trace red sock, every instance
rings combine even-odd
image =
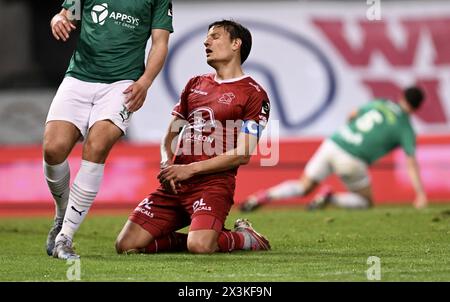
[[[145,248],[145,253],[171,252],[171,251],[175,252],[187,250],[187,234],[174,232],[162,237],[156,239]]]
[[[219,234],[218,241],[219,251],[222,252],[230,252],[234,250],[241,250],[243,249],[244,241],[244,237],[242,233],[229,231],[223,231]]]

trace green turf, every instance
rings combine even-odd
[[[88,216],[75,239],[76,251],[81,254],[81,281],[367,281],[366,271],[369,267],[367,260],[370,255],[381,258],[381,281],[450,281],[450,205],[446,204],[418,211],[410,207],[380,207],[366,211],[352,211],[331,209],[320,212],[308,213],[299,208],[267,209],[246,215],[253,223],[256,229],[270,239],[273,250],[269,252],[234,252],[229,254],[191,255],[187,253],[147,255],[115,255],[114,240],[127,216]],[[44,245],[50,222],[50,218],[0,218],[0,281],[67,281],[66,272],[69,266],[66,262],[49,257],[45,254]],[[233,221],[243,215],[232,211],[226,226],[231,227]]]

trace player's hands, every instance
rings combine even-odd
[[[178,193],[176,189],[177,185],[173,180],[167,181],[169,180],[162,180],[164,181],[160,181],[165,191],[170,193],[172,194],[176,194]],[[178,185],[179,187],[179,184]]]
[[[76,29],[76,26],[69,21],[66,17],[60,14],[57,14],[52,18],[51,23],[51,27],[52,33],[56,40],[63,40],[65,43],[69,38],[69,36],[72,31]]]
[[[422,209],[426,207],[428,203],[428,201],[426,195],[423,193],[419,193],[418,195],[417,193],[414,203],[414,207],[417,209]]]
[[[134,112],[140,109],[142,106],[146,98],[147,94],[147,92],[151,84],[147,82],[141,78],[137,81],[129,86],[123,93],[127,95],[126,96],[125,104],[130,112]]]
[[[171,165],[173,164],[172,160],[168,159],[168,160],[161,161],[160,164],[160,170],[163,170],[167,168]]]
[[[176,184],[181,181],[188,179],[193,176],[193,172],[191,166],[189,165],[172,165],[160,171],[158,178],[161,184],[165,186],[167,186],[163,184],[167,181],[170,186],[173,192],[177,193],[176,188]]]
[[[160,179],[160,182],[163,187],[165,191],[173,194],[177,194],[176,187],[176,185],[174,181],[166,181],[168,180],[162,181]],[[168,167],[172,164],[172,161],[168,160],[169,161],[164,161],[160,163],[160,170],[166,169]]]

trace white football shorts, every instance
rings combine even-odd
[[[125,135],[128,127],[132,113],[128,111],[125,105],[125,95],[123,91],[135,82],[131,80],[124,80],[108,84],[104,83],[93,83],[79,80],[73,77],[65,77],[59,87],[50,107],[47,117],[46,122],[57,120],[68,121],[75,125],[80,131],[83,137],[86,137],[87,132],[95,122],[103,120],[109,120],[122,130]]]
[[[368,173],[368,165],[362,160],[350,154],[337,145],[336,143],[329,139],[326,139],[315,153],[306,166],[305,171],[306,176],[315,181],[319,182],[323,180],[332,173],[336,174],[342,181],[350,191],[358,190],[366,187],[370,185],[370,177]]]

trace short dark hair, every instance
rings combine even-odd
[[[250,32],[247,28],[240,24],[234,21],[230,20],[222,20],[211,23],[208,27],[208,30],[215,26],[219,27],[223,27],[225,31],[227,31],[230,35],[231,41],[237,38],[241,40],[242,44],[240,50],[241,64],[243,64],[249,56],[252,45],[252,37]]]
[[[406,101],[414,110],[417,110],[421,105],[425,97],[424,93],[422,89],[416,86],[411,86],[413,87],[406,88],[403,93]]]

